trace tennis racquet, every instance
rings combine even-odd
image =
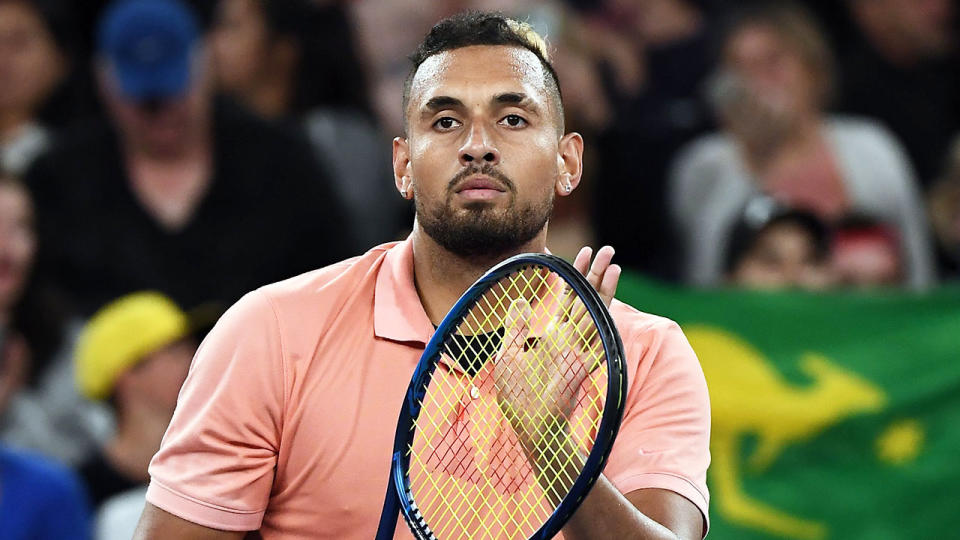
[[[627,384],[621,340],[610,315],[595,289],[572,265],[554,255],[521,254],[504,261],[487,272],[463,294],[438,327],[419,360],[402,405],[396,431],[389,482],[376,540],[394,538],[399,512],[418,539],[546,539],[554,536],[579,506],[603,470],[622,419]]]

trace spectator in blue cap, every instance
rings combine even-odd
[[[338,260],[354,249],[349,230],[343,231],[340,206],[303,136],[267,123],[230,102],[213,96],[206,40],[190,7],[177,0],[126,0],[113,2],[103,13],[97,32],[97,80],[108,118],[64,135],[62,142],[38,160],[26,177],[36,198],[40,240],[39,269],[59,285],[84,317],[109,300],[136,290],[159,290],[187,309],[208,303],[218,308],[231,304],[249,289]]]

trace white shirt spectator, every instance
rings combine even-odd
[[[891,134],[874,122],[853,117],[831,117],[824,123],[827,138],[849,198],[852,212],[876,219],[894,228],[900,238],[906,283],[915,290],[929,286],[934,280],[932,248],[921,199],[913,172],[902,147]],[[686,245],[685,276],[689,283],[704,286],[718,285],[723,277],[723,264],[730,230],[748,201],[760,193],[758,184],[752,177],[733,138],[726,134],[716,133],[697,139],[680,152],[671,173],[669,191],[671,216]]]

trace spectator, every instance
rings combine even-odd
[[[850,287],[864,288],[887,287],[902,285],[903,279],[903,266],[900,254],[899,240],[891,228],[870,218],[853,215],[844,218],[837,224],[833,248],[832,262],[840,284]]]
[[[84,329],[77,344],[76,359],[77,385],[88,399],[108,401],[116,414],[116,432],[102,449],[79,467],[95,508],[112,496],[148,483],[148,462],[157,451],[176,404],[177,396],[197,346],[191,334],[191,323],[186,314],[169,299],[156,292],[141,292],[128,295],[105,306],[92,317]]]
[[[711,67],[713,27],[703,0],[647,0],[636,2],[610,0],[603,3],[603,9],[587,14],[584,38],[592,42],[606,73],[607,89],[614,112],[596,147],[598,171],[592,212],[599,243],[617,246],[617,258],[622,264],[661,278],[678,279],[680,273],[676,234],[670,223],[666,190],[670,160],[683,145],[713,126],[712,117],[700,91]],[[618,39],[628,46],[617,45]],[[629,77],[631,68],[636,74]]]
[[[71,471],[40,456],[11,449],[0,443],[0,527],[5,540],[39,540],[84,539],[89,538],[89,512],[82,488]],[[8,339],[5,330],[0,325],[0,415],[10,399],[19,389],[28,359],[23,342]]]
[[[779,3],[746,11],[730,25],[723,41],[721,64],[711,83],[711,98],[725,131],[695,140],[677,158],[670,185],[671,210],[685,241],[688,281],[701,285],[717,284],[721,273],[727,236],[742,206],[757,193],[766,193],[785,205],[809,211],[829,222],[854,212],[889,225],[901,239],[907,282],[915,288],[928,286],[933,278],[931,247],[918,192],[910,166],[899,144],[879,126],[867,120],[841,117],[824,117],[823,110],[831,90],[831,55],[810,16],[793,4]]]
[[[51,3],[28,0],[5,0],[0,3],[0,168],[16,175],[22,174],[31,161],[49,145],[50,133],[40,117],[44,107],[65,79],[68,72],[68,59],[63,48],[63,34],[59,32],[61,15]]]
[[[384,189],[391,181],[390,156],[383,136],[374,126],[366,97],[365,82],[353,44],[353,38],[343,5],[335,4],[319,7],[308,0],[287,0],[280,2],[261,0],[220,0],[212,36],[218,87],[266,118],[290,120],[302,124],[314,147],[318,160],[327,167],[332,182],[344,200],[350,225],[363,249],[396,238],[409,224],[408,205]]]
[[[940,171],[952,137],[960,128],[960,79],[958,73],[953,0],[848,0],[852,17],[859,30],[859,37],[843,56],[841,72],[843,76],[839,109],[849,113],[864,115],[880,120],[895,133],[904,144],[915,167],[922,185],[929,186]]]
[[[741,217],[733,229],[727,254],[726,270],[728,282],[737,286],[764,290],[794,288],[817,291],[830,287],[835,281],[830,263],[830,232],[824,223],[810,212],[789,209],[778,205],[771,198],[761,197],[749,202]]]
[[[99,121],[67,136],[32,168],[27,178],[38,205],[41,267],[70,297],[85,316],[104,303],[134,290],[157,289],[190,308],[205,303],[227,306],[247,290],[339,259],[354,245],[341,217],[338,199],[320,173],[308,145],[299,137],[263,122],[225,102],[212,100],[208,54],[192,13],[177,0],[132,0],[113,3],[102,18],[98,36],[98,82],[109,113],[109,122]]]
[[[39,452],[71,464],[83,458],[110,424],[99,409],[82,402],[74,388],[70,355],[66,350],[65,318],[57,301],[48,288],[34,278],[33,266],[36,244],[32,203],[25,187],[13,177],[0,174],[0,329],[4,330],[11,353],[23,360],[10,364],[20,366],[16,392],[4,392],[9,402],[0,408],[5,411],[0,417],[0,440],[10,445]]]

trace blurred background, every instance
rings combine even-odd
[[[412,226],[412,208],[393,189],[389,140],[402,132],[401,87],[410,66],[407,57],[436,20],[464,9],[497,10],[532,24],[548,40],[564,94],[568,128],[585,135],[585,180],[573,196],[558,200],[548,239],[553,252],[570,257],[583,245],[612,244],[626,272],[618,297],[643,310],[669,316],[682,323],[705,369],[714,409],[711,538],[928,538],[953,536],[960,525],[960,464],[960,210],[960,74],[957,6],[953,0],[513,0],[86,0],[0,0],[0,493],[0,529],[19,538],[129,538],[142,508],[147,463],[158,447],[197,342],[225,308],[250,289],[364,252],[375,244],[404,238]]]

